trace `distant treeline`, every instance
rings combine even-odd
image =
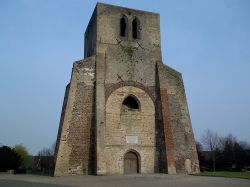
[[[237,138],[230,134],[224,137],[218,135],[217,133],[210,130],[207,130],[203,135],[201,141],[196,143],[201,171],[243,171],[250,170],[250,143],[243,141],[238,141]],[[46,175],[52,175],[54,166],[54,155],[55,143],[49,148],[45,148],[40,151],[36,156],[31,156],[23,145],[17,145],[13,148],[6,146],[0,146],[0,172],[5,172],[12,169],[16,173],[26,173]]]
[[[243,171],[250,170],[250,143],[243,141],[238,141],[237,138],[230,134],[226,136],[219,136],[217,133],[210,130],[207,130],[202,137],[201,142],[196,142],[201,171]]]
[[[53,174],[54,154],[54,145],[50,148],[45,148],[40,151],[39,152],[36,156],[32,156],[28,153],[27,148],[22,145],[17,145],[13,148],[6,146],[1,146],[0,149],[0,172],[5,172],[10,170],[14,172],[15,173],[26,173],[44,175],[51,175]]]

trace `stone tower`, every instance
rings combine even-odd
[[[175,70],[163,64],[161,54],[159,14],[99,3],[98,2],[85,32],[84,59],[74,63],[70,82],[66,88],[58,134],[55,159],[55,176],[76,174],[80,175],[91,174],[104,175],[109,174],[144,173],[170,173],[168,174],[199,172],[199,165],[194,137],[193,133],[181,74]]]

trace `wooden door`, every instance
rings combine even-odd
[[[139,166],[138,162],[138,158],[136,154],[132,152],[128,152],[124,157],[124,173],[127,174],[132,174],[139,173],[139,169],[138,164]]]

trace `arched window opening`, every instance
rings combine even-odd
[[[127,22],[125,17],[122,17],[120,21],[120,34],[122,37],[126,37],[127,35]]]
[[[140,23],[138,19],[136,18],[135,18],[132,23],[132,35],[134,39],[139,39],[140,37]]]
[[[122,104],[122,108],[125,110],[138,110],[139,108],[139,104],[137,100],[132,96],[128,96],[123,102]]]

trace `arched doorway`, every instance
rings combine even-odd
[[[127,152],[124,157],[124,174],[132,174],[139,173],[139,160],[137,154],[131,151],[129,152]]]

